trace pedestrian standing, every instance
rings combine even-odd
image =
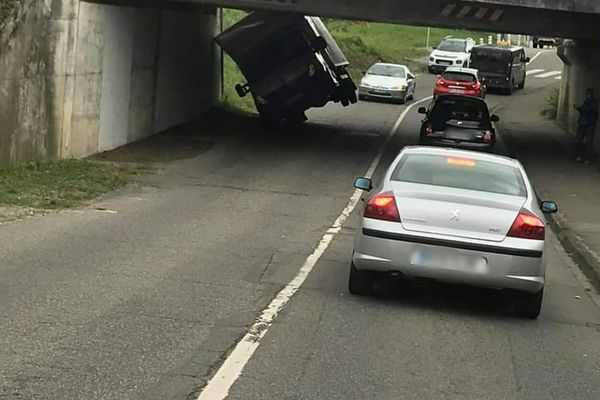
[[[580,162],[591,163],[591,157],[594,147],[594,134],[596,129],[598,118],[598,100],[594,93],[593,89],[590,88],[586,90],[586,96],[582,105],[574,107],[580,114],[578,122],[578,128],[576,137],[577,157],[576,161]]]

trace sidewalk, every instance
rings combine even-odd
[[[566,250],[573,256],[575,260],[595,283],[600,283],[600,171],[597,165],[583,165],[575,162],[573,136],[553,122],[543,118],[540,114],[550,93],[551,87],[535,94],[524,97],[516,97],[501,108],[498,112],[501,118],[501,132],[504,136],[512,156],[521,160],[540,197],[544,200],[555,200],[559,206],[559,213],[553,217],[551,223]]]

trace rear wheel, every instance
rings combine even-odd
[[[543,295],[544,291],[542,288],[538,293],[520,292],[518,293],[515,299],[515,307],[516,315],[522,318],[532,319],[536,319],[540,315],[543,299]]]
[[[351,263],[349,277],[349,282],[348,287],[351,294],[367,296],[373,294],[374,273],[370,271],[363,271],[357,270],[353,263]]]

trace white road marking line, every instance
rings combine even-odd
[[[549,71],[551,72],[547,72],[539,75],[534,76],[537,78],[547,78],[552,77],[556,75],[559,75],[563,72],[561,71]]]
[[[534,61],[541,55],[545,54],[550,52],[550,50],[544,50],[546,51],[541,51],[536,54],[532,57],[531,58],[529,63],[531,64]]]
[[[325,252],[337,234],[341,231],[342,227],[358,203],[363,192],[356,189],[343,211],[323,236],[311,255],[307,258],[295,277],[281,290],[257,319],[245,335],[237,344],[234,349],[200,393],[198,400],[222,400],[227,397],[231,388],[241,375],[244,368],[259,346],[262,339],[266,334],[279,313],[301,287],[316,264]],[[431,99],[431,96],[413,103],[402,112],[379,149],[377,154],[366,173],[366,177],[371,177],[380,163],[385,149],[410,110],[419,104]]]
[[[537,74],[541,72],[543,72],[546,70],[542,69],[533,69],[531,70],[527,70],[526,75],[530,75]]]

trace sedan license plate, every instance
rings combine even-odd
[[[466,91],[462,88],[450,88],[449,92],[455,94],[462,94]]]
[[[488,263],[486,258],[482,257],[467,256],[459,253],[440,251],[432,251],[424,249],[417,249],[411,258],[411,264],[420,267],[438,268],[461,271],[481,273],[486,273],[488,269]]]

